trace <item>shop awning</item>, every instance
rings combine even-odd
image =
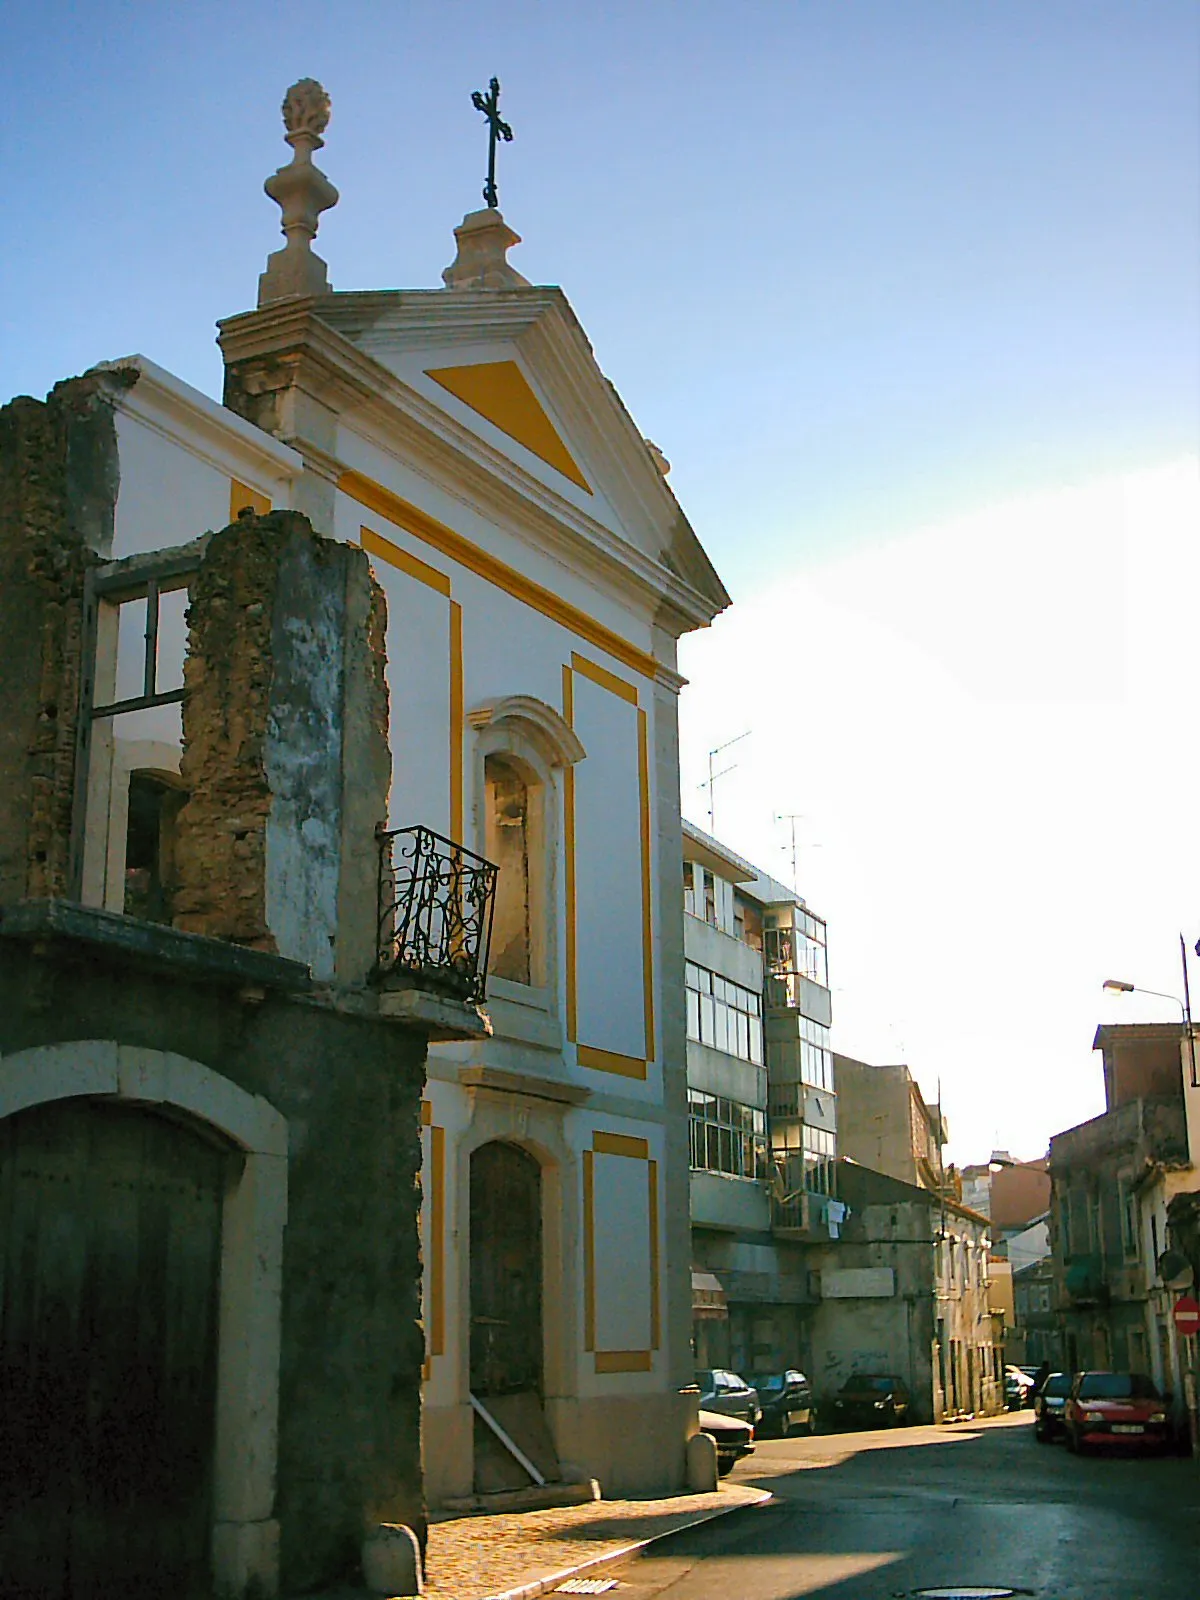
[[[727,1318],[728,1312],[725,1294],[720,1282],[716,1275],[710,1272],[693,1270],[691,1275],[692,1283],[692,1310],[693,1318]]]

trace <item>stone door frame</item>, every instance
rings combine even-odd
[[[212,1575],[217,1589],[240,1596],[254,1579],[268,1595],[278,1592],[279,1531],[275,1511],[283,1238],[287,1212],[287,1122],[275,1108],[204,1065],[176,1053],[122,1044],[114,1040],[80,1040],[24,1049],[0,1059],[0,1118],[70,1097],[115,1099],[146,1107],[170,1106],[216,1129],[244,1154],[242,1174],[225,1195],[222,1216],[213,1484]]]

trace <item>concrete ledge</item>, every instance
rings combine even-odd
[[[144,969],[234,986],[289,991],[308,991],[312,981],[307,967],[301,963],[236,944],[64,900],[25,900],[0,909],[0,937],[36,944],[83,946],[95,957],[115,959]]]

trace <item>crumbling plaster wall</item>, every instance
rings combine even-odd
[[[244,517],[213,536],[191,588],[181,777],[189,796],[176,823],[175,926],[305,961],[317,979],[362,982],[374,956],[375,888],[374,829],[385,820],[390,766],[384,662],[385,602],[362,551],[315,535],[305,517],[291,511]]]
[[[0,409],[0,681],[5,706],[0,722],[0,903],[27,897],[62,896],[70,891],[71,833],[86,570],[110,552],[119,475],[113,404],[115,395],[136,378],[136,374],[93,374],[59,383],[44,402],[21,396]]]

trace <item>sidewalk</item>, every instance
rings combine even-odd
[[[431,1524],[428,1537],[426,1592],[427,1600],[532,1600],[586,1567],[590,1577],[596,1565],[614,1562],[652,1540],[687,1527],[772,1498],[766,1491],[741,1484],[726,1484],[713,1494],[685,1495],[661,1499],[602,1501],[572,1507],[519,1513],[460,1517]]]

